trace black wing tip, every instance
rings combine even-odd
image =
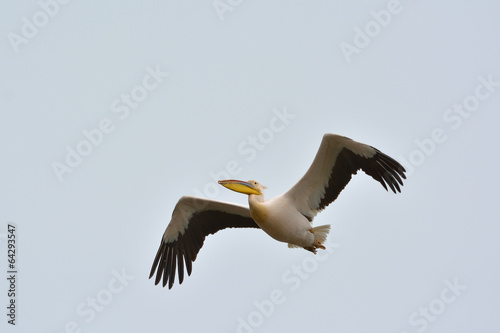
[[[399,187],[404,185],[402,179],[407,179],[405,174],[406,170],[401,164],[391,157],[374,148],[376,150],[376,154],[372,157],[378,162],[381,172],[380,179],[377,179],[387,191],[389,190],[386,185],[388,185],[394,194],[401,193],[401,188]]]
[[[149,280],[155,276],[154,284],[158,285],[161,281],[164,288],[168,282],[169,284],[169,289],[171,289],[174,283],[175,279],[175,271],[171,269],[172,261],[169,257],[173,252],[172,244],[166,242],[162,239],[158,250],[154,260],[152,266],[149,276]]]
[[[186,264],[186,268],[188,275],[191,275],[192,267],[192,260],[190,260],[185,252],[180,250],[177,242],[167,243],[162,240],[156,256],[153,263],[149,276],[149,279],[155,277],[154,282],[155,286],[161,284],[164,288],[168,285],[169,291],[174,286],[177,273],[179,279],[178,284],[182,284],[184,280],[184,263]]]

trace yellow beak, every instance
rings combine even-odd
[[[250,183],[245,181],[235,180],[222,180],[218,181],[218,183],[223,186],[227,188],[236,192],[250,195],[251,194],[261,195],[262,193],[258,190]]]

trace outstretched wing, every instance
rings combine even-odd
[[[386,190],[390,189],[395,193],[401,191],[399,185],[403,185],[402,179],[406,179],[404,167],[392,158],[373,147],[350,139],[346,137],[333,134],[325,134],[312,164],[301,180],[288,191],[284,195],[294,202],[299,211],[311,220],[319,212],[335,200],[354,174],[360,169],[382,184]]]
[[[236,227],[259,228],[250,215],[249,209],[243,206],[231,204],[219,201],[183,196],[178,202],[174,209],[171,220],[165,231],[151,269],[150,278],[156,273],[155,284],[159,283],[163,275],[163,286],[169,285],[169,290],[173,285],[177,268],[180,285],[184,280],[184,263],[189,276],[192,270],[192,265],[207,235],[213,234],[222,229]]]

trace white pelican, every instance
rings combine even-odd
[[[156,273],[155,285],[163,279],[163,287],[167,284],[172,288],[177,270],[180,285],[184,278],[184,264],[189,276],[192,270],[192,265],[207,235],[213,234],[222,229],[235,227],[260,228],[277,241],[288,243],[288,247],[299,247],[315,253],[318,248],[325,249],[323,245],[330,228],[329,224],[312,228],[312,222],[317,213],[334,201],[350,180],[352,175],[360,169],[379,182],[386,190],[391,189],[394,193],[399,192],[406,170],[395,160],[371,146],[354,141],[346,137],[333,134],[325,134],[311,166],[302,178],[288,191],[265,202],[263,191],[266,187],[255,181],[220,180],[218,184],[235,191],[248,195],[249,207],[218,201],[186,196],[180,199],[174,209],[171,220],[164,233],[150,273],[150,278]]]

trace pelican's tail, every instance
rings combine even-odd
[[[323,225],[313,228],[312,227],[312,231],[315,236],[315,240],[322,244],[326,241],[328,233],[329,233],[330,229],[330,225]]]
[[[316,248],[326,249],[325,248],[323,244],[326,240],[328,234],[330,230],[330,225],[323,225],[311,229],[309,230],[314,236],[314,241],[313,245],[309,247],[305,247],[294,244],[289,243],[288,246],[290,248],[303,248],[310,251],[314,253],[316,253]]]

